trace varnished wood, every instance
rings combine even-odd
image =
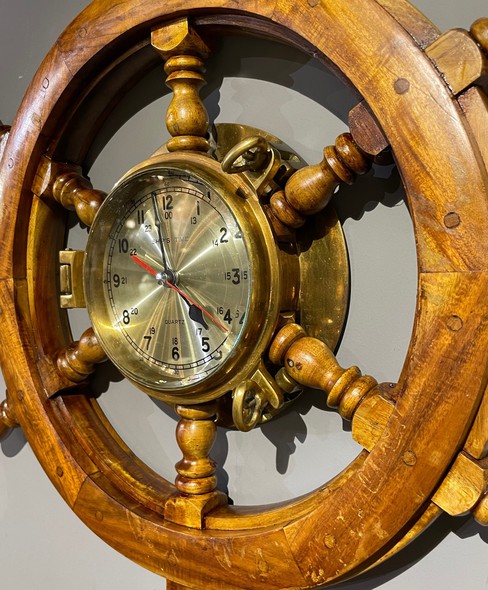
[[[10,126],[4,125],[0,119],[0,161],[2,157],[2,156],[8,137],[10,129]]]
[[[17,286],[18,298],[22,293],[22,309],[29,307],[38,311],[33,313],[31,322],[36,339],[36,348],[40,351],[40,356],[49,355],[53,358],[59,351],[63,347],[72,340],[65,312],[60,309],[59,300],[60,295],[56,286],[59,269],[59,252],[64,246],[65,242],[64,233],[67,220],[67,211],[51,199],[46,200],[34,197],[30,211],[30,217],[28,227],[28,239],[26,244],[25,261],[26,267],[23,271],[28,279],[23,283],[18,282]],[[52,330],[53,325],[58,326],[58,330]]]
[[[437,39],[440,34],[439,30],[433,23],[426,20],[417,8],[405,0],[378,0],[378,2],[383,8],[389,12],[391,16],[403,26],[415,40],[420,47],[424,48]]]
[[[371,156],[380,164],[391,162],[391,155],[388,141],[370,110],[363,100],[350,111],[348,119],[350,128],[350,132],[354,142],[362,152]]]
[[[461,30],[452,30],[445,33],[426,49],[426,53],[435,64],[444,77],[451,90],[456,94],[462,91],[488,72],[488,60],[468,32]],[[476,32],[482,27],[475,27]]]
[[[321,163],[303,168],[294,173],[287,182],[284,191],[277,192],[272,197],[270,203],[272,211],[281,223],[292,228],[297,228],[303,225],[307,216],[317,213],[326,207],[335,191],[341,183],[352,184],[357,176],[364,174],[370,169],[372,162],[358,146],[350,133],[344,133],[338,137],[334,146],[329,146],[324,149],[324,157]]]
[[[95,0],[65,32],[39,70],[14,123],[5,146],[0,177],[0,219],[2,255],[0,259],[0,337],[10,345],[0,350],[0,357],[15,415],[54,485],[83,521],[122,553],[184,587],[242,590],[321,587],[384,558],[423,530],[439,512],[430,499],[463,446],[486,389],[488,229],[486,162],[473,120],[483,120],[483,100],[477,100],[478,116],[470,105],[463,111],[424,51],[439,33],[404,0],[330,0],[325,2],[222,1],[213,22],[237,22],[245,33],[262,33],[284,42],[291,37],[301,48],[315,48],[325,62],[333,62],[371,106],[400,166],[415,229],[419,261],[419,289],[414,334],[398,386],[398,400],[369,454],[363,453],[337,479],[303,498],[275,507],[247,509],[222,505],[205,514],[201,530],[165,519],[158,493],[167,505],[175,488],[138,463],[101,417],[95,403],[61,396],[46,399],[43,361],[70,341],[60,313],[42,317],[53,293],[55,255],[43,255],[41,232],[53,227],[48,246],[56,246],[64,229],[58,203],[49,197],[32,200],[31,188],[43,154],[62,151],[61,137],[89,90],[95,92],[95,79],[112,70],[115,53],[129,54],[143,43],[148,30],[180,18],[184,9],[197,18],[203,3],[196,1],[114,2],[108,15],[105,2]],[[486,495],[474,509],[475,517],[486,524]],[[475,25],[473,37],[483,40],[484,28]],[[109,110],[99,94],[100,112]],[[48,79],[49,93],[38,91]],[[43,271],[35,268],[37,259],[42,261]],[[313,378],[321,384],[319,368]],[[28,238],[29,226],[37,236]],[[85,41],[80,51],[80,30]]]
[[[485,459],[488,455],[488,390],[486,390],[483,399],[466,442],[465,449],[468,453],[476,459]]]
[[[485,493],[482,499],[478,502],[477,506],[473,510],[473,514],[476,521],[483,526],[488,526],[488,493]]]
[[[476,86],[470,88],[459,97],[459,103],[464,112],[479,146],[480,150],[485,165],[488,169],[488,97],[482,89]]]
[[[175,483],[178,493],[169,498],[165,506],[165,516],[170,521],[193,528],[202,528],[204,524],[204,518],[207,513],[219,506],[227,504],[227,497],[222,493],[217,491],[216,464],[209,455],[215,439],[217,430],[216,421],[217,405],[215,401],[197,406],[177,406],[176,409],[181,418],[178,424],[176,435],[178,445],[183,454],[183,459],[176,464],[177,475]]]
[[[346,370],[341,367],[331,351],[326,344],[315,338],[307,337],[304,331],[295,324],[288,324],[282,328],[271,345],[270,352],[270,358],[273,363],[278,364],[282,363],[290,377],[305,387],[320,389],[326,393],[327,406],[338,409],[343,418],[351,420],[356,410],[361,403],[374,389],[378,384],[376,380],[369,376],[363,376],[357,367],[352,367]]]
[[[81,221],[87,225],[91,225],[98,210],[106,195],[103,191],[93,189],[91,182],[82,175],[80,167],[69,164],[64,164],[53,161],[46,157],[42,157],[34,182],[32,190],[39,197],[47,196],[53,198],[67,209],[74,209]]]
[[[151,39],[153,46],[166,61],[164,68],[167,75],[166,84],[173,90],[173,97],[166,115],[166,126],[172,137],[167,143],[167,148],[170,152],[181,150],[193,150],[207,152],[211,146],[207,139],[209,125],[208,114],[199,94],[200,89],[205,85],[204,72],[204,59],[208,56],[209,50],[206,44],[194,29],[190,25],[187,18],[183,18],[176,22],[153,31]]]
[[[131,498],[135,505],[144,506],[160,518],[164,515],[165,502],[175,491],[175,487],[151,469],[129,449],[105,416],[94,399],[79,391],[78,395],[73,393],[64,398],[56,397],[56,406],[58,420],[64,422],[81,450],[79,461],[83,461],[83,456],[89,460],[88,466],[96,464],[96,470],[104,475],[107,487],[117,491],[127,498]],[[81,463],[86,473],[93,473],[95,467],[91,468]],[[103,506],[94,507],[94,514]],[[102,447],[104,452],[100,453]]]
[[[480,461],[474,459],[464,452],[458,455],[453,466],[437,491],[433,497],[433,501],[446,512],[453,516],[457,516],[462,515],[475,508],[486,493],[488,486],[488,459],[484,459]]]
[[[177,411],[181,418],[177,428],[177,442],[183,454],[183,458],[176,466],[178,474],[176,481],[176,487],[182,494],[195,495],[212,492],[216,488],[217,480],[215,476],[216,463],[208,456],[216,437],[216,426],[215,422],[217,407],[215,403],[211,403],[200,406],[189,407],[183,406],[177,406]]]
[[[352,420],[352,435],[355,441],[367,450],[371,452],[375,445],[381,438],[394,411],[395,406],[395,402],[388,394],[389,385],[379,385],[376,395],[371,395],[362,401],[355,413]]]
[[[481,18],[474,22],[470,28],[470,32],[472,36],[480,46],[487,56],[488,54],[488,18],[484,17],[485,18]]]
[[[17,419],[16,421],[15,415],[8,402],[8,395],[7,398],[0,403],[0,441],[6,438],[11,432],[15,428],[19,426]]]
[[[84,332],[79,341],[75,342],[58,354],[57,361],[57,366],[59,371],[62,376],[76,383],[84,381],[95,369],[96,364],[106,360],[106,355],[91,327]]]

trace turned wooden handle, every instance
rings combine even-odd
[[[90,181],[75,171],[59,174],[54,183],[52,189],[53,196],[60,204],[69,209],[73,208],[82,222],[89,226],[93,223],[94,218],[107,193],[94,189]]]
[[[288,375],[298,383],[306,387],[323,390],[327,395],[327,406],[338,409],[343,418],[351,420],[360,403],[365,399],[378,384],[376,380],[369,376],[363,376],[358,368],[353,366],[347,369],[342,368],[337,361],[333,353],[325,343],[316,338],[307,337],[305,331],[298,324],[288,324],[282,328],[275,338],[271,346],[269,356],[271,361],[275,364],[283,364]]]
[[[470,29],[470,34],[476,41],[487,55],[488,57],[488,17],[484,17],[479,19],[473,23]]]
[[[275,216],[288,227],[297,228],[304,224],[307,216],[317,213],[326,207],[333,195],[335,190],[341,183],[352,184],[357,176],[364,174],[370,170],[373,161],[356,143],[350,133],[344,133],[337,138],[334,146],[329,146],[324,149],[324,157],[321,163],[300,169],[292,175],[286,184],[285,189],[274,194],[270,201],[271,208]]]
[[[167,75],[166,83],[173,92],[173,97],[166,114],[166,126],[172,137],[166,144],[168,151],[197,151],[205,153],[211,148],[208,139],[209,122],[208,114],[200,95],[200,90],[206,83],[204,76],[205,71],[204,60],[208,55],[209,49],[206,43],[190,25],[187,18],[183,18],[175,22],[152,31],[151,43],[165,61],[164,69]]]
[[[88,328],[83,334],[78,342],[74,342],[59,354],[57,360],[57,366],[59,371],[63,376],[76,383],[84,381],[95,369],[95,365],[107,359],[104,351],[100,345],[96,336],[92,328]]]
[[[206,494],[215,490],[217,483],[217,479],[215,475],[216,463],[208,456],[215,440],[217,428],[215,421],[217,406],[215,401],[197,406],[177,406],[176,410],[181,417],[177,427],[176,435],[178,445],[183,454],[183,459],[177,463],[176,468],[178,475],[176,479],[176,487],[181,493],[190,495]]]
[[[82,222],[87,225],[91,225],[97,212],[106,196],[105,192],[94,189],[89,179],[83,176],[81,167],[77,165],[57,162],[46,156],[42,156],[32,186],[33,193],[39,197],[46,197],[54,199],[67,209],[74,209]]]
[[[19,426],[18,422],[16,420],[12,410],[9,404],[7,399],[0,403],[0,441],[5,439],[12,431],[15,428]]]

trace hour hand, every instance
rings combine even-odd
[[[190,303],[189,301],[185,299],[189,306],[189,317],[191,320],[200,324],[206,329],[208,330],[209,327],[203,316],[203,313],[201,309],[195,305]]]

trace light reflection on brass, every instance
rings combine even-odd
[[[299,251],[301,283],[300,300],[300,324],[308,334],[325,342],[331,350],[335,349],[341,336],[347,313],[349,298],[349,265],[346,244],[340,223],[334,210],[329,206],[324,211],[309,218],[305,226],[297,232]]]

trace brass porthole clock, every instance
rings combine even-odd
[[[488,68],[488,19],[480,19],[467,31],[440,32],[408,3],[378,0],[204,1],[155,0],[149,3],[94,0],[65,31],[38,70],[11,128],[0,126],[0,226],[3,255],[0,259],[0,360],[8,391],[0,409],[0,436],[20,425],[51,481],[75,513],[96,533],[123,554],[167,579],[169,590],[322,588],[363,572],[401,549],[444,511],[454,516],[471,512],[479,523],[488,525],[488,408],[486,359],[488,304],[488,104],[485,91]],[[399,384],[384,386],[355,367],[343,369],[333,355],[345,321],[348,301],[348,271],[344,237],[330,201],[338,185],[351,184],[376,165],[395,162],[402,177],[415,230],[419,275],[415,326]],[[199,92],[205,81],[205,61],[220,34],[261,35],[293,46],[318,59],[358,91],[358,103],[349,114],[350,131],[331,141],[320,163],[307,166],[294,151],[264,130],[233,124],[211,125]],[[351,422],[352,437],[365,449],[343,472],[307,495],[281,504],[251,508],[233,505],[218,484],[211,448],[220,425],[246,432],[277,416],[305,388],[321,389],[327,405]],[[123,176],[107,196],[92,186],[86,174],[98,150],[97,131],[128,89],[160,60],[173,95],[165,120],[171,140]],[[173,406],[179,417],[175,435],[181,452],[174,484],[152,471],[124,444],[92,394],[89,377],[107,357],[138,389]],[[85,251],[73,251],[65,246],[69,210],[90,228]],[[91,326],[73,343],[66,308],[87,307]]]
[[[171,402],[177,402],[189,395],[197,402],[218,397],[224,392],[234,388],[231,365],[245,364],[250,349],[243,344],[251,339],[254,347],[263,333],[264,319],[282,282],[277,270],[277,261],[269,262],[264,235],[253,227],[266,226],[266,219],[254,214],[245,186],[226,183],[217,164],[208,158],[192,156],[176,161],[171,157],[143,167],[125,178],[105,202],[94,222],[88,244],[85,265],[85,291],[94,328],[104,349],[124,374],[146,390]]]

